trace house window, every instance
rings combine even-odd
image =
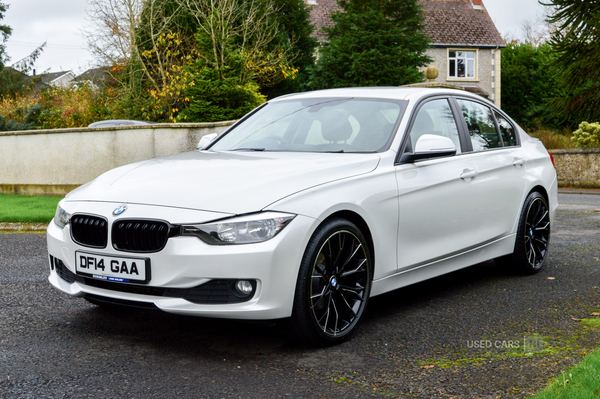
[[[476,79],[476,51],[450,50],[449,53],[449,78],[453,78]]]

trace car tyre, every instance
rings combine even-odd
[[[361,231],[350,221],[338,217],[324,222],[315,232],[309,241],[301,263],[295,295],[292,317],[292,324],[301,339],[311,344],[324,346],[338,344],[348,339],[355,329],[366,309],[371,289],[373,268],[372,259],[368,243]]]
[[[514,251],[512,254],[496,259],[496,263],[509,268],[515,272],[521,274],[534,274],[541,270],[545,263],[548,251],[550,240],[550,229],[551,231],[549,208],[547,201],[541,193],[534,191],[528,195],[520,216]]]

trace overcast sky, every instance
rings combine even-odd
[[[63,70],[71,70],[77,74],[84,71],[93,65],[93,59],[86,49],[85,41],[80,32],[86,25],[86,10],[87,2],[83,0],[0,0],[9,6],[5,19],[0,23],[9,25],[14,30],[7,44],[8,54],[11,58],[11,64],[30,54],[38,46],[47,41],[47,46],[35,65],[38,74],[47,70],[53,72]],[[525,20],[535,20],[544,14],[544,6],[540,5],[537,0],[483,0],[486,7],[492,19],[503,36],[510,34],[511,38],[520,37],[520,23]]]

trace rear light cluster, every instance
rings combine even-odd
[[[548,153],[550,157],[551,161],[553,165],[554,167],[555,165],[554,159],[552,154],[548,151]]]

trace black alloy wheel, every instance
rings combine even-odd
[[[540,267],[544,261],[548,250],[550,234],[550,228],[549,209],[543,197],[537,195],[529,204],[525,220],[524,239],[524,245],[528,263],[530,267],[536,269]]]
[[[293,319],[294,324],[301,337],[311,343],[323,345],[336,344],[345,341],[354,330],[365,310],[369,298],[372,280],[372,264],[370,252],[366,239],[355,225],[345,219],[332,219],[319,227],[309,242],[301,265],[294,306]]]
[[[538,192],[533,192],[528,195],[521,213],[517,233],[515,248],[513,254],[497,259],[497,262],[505,265],[522,274],[533,274],[541,270],[547,257],[550,240],[551,227],[549,206],[544,196]]]

